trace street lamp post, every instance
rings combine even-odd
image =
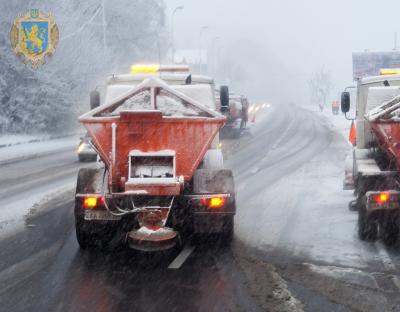
[[[214,72],[213,76],[216,77],[217,69],[217,67],[219,63],[219,47],[217,44],[217,42],[221,40],[221,37],[219,36],[217,36],[213,38],[212,42],[212,46],[214,49],[214,55],[213,68],[213,72]]]
[[[184,6],[177,6],[173,11],[172,15],[171,16],[171,37],[172,51],[171,55],[172,61],[173,64],[174,62],[174,56],[175,52],[174,41],[174,18],[177,11],[185,9],[184,8]]]
[[[201,76],[202,72],[202,38],[204,31],[208,30],[209,28],[208,26],[204,26],[200,29],[199,42],[199,73]]]
[[[102,0],[102,17],[103,35],[103,53],[106,54],[107,46],[107,42],[106,35],[107,27],[105,11],[105,0]]]

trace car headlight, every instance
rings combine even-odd
[[[85,147],[85,143],[81,143],[78,147],[77,152],[78,154],[82,152],[83,151]]]

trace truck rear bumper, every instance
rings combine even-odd
[[[400,192],[395,190],[390,190],[386,191],[371,191],[366,193],[367,200],[366,209],[368,213],[377,211],[400,210]]]

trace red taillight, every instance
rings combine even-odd
[[[104,197],[100,197],[98,200],[98,204],[102,206],[106,205],[105,204],[105,198]]]
[[[373,201],[378,204],[382,204],[386,203],[390,201],[390,194],[386,192],[382,192],[384,193],[374,194],[373,197]]]
[[[220,208],[224,206],[226,202],[226,198],[224,197],[212,197],[210,198],[202,198],[201,201],[202,205],[207,207],[210,208]]]
[[[96,207],[97,206],[98,198],[96,197],[85,197],[83,201],[83,207],[87,209],[92,209]]]

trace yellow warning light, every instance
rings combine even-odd
[[[380,71],[380,75],[395,75],[400,74],[400,68],[393,68],[391,69],[381,69]]]
[[[136,64],[131,66],[131,73],[134,74],[147,74],[156,73],[160,71],[160,65],[156,64]]]
[[[97,198],[95,197],[85,197],[83,203],[84,208],[92,209],[96,207],[97,203]]]

